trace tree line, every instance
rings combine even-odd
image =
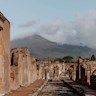
[[[74,57],[70,56],[66,56],[62,58],[56,58],[55,57],[54,62],[56,61],[68,63],[74,63],[75,61]],[[94,54],[90,57],[85,59],[87,59],[91,61],[96,61],[96,56]]]

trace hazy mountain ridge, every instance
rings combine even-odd
[[[50,41],[38,35],[33,35],[35,36],[30,36],[25,38],[14,40],[11,42],[11,48],[26,47],[28,47],[29,48],[32,55],[39,58],[45,58],[49,57],[53,58],[67,56],[65,55],[78,56],[87,56],[87,57],[91,55],[96,53],[96,51],[92,49],[85,46],[80,46],[67,44],[63,44],[61,45]]]

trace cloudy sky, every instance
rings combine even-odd
[[[80,45],[87,46],[91,47],[96,49],[96,0],[1,0],[0,3],[0,11],[10,20],[11,24],[11,40],[18,38],[29,36],[34,34],[38,34],[50,40],[55,42],[64,44],[64,43]]]

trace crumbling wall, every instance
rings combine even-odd
[[[88,67],[88,69],[89,71],[87,75],[88,79],[87,77],[88,80],[87,80],[89,84],[90,85],[94,88],[96,89],[96,61],[89,61],[88,63],[87,61]]]
[[[96,61],[90,61],[83,58],[79,58],[79,60],[78,60],[77,68],[76,69],[77,69],[77,75],[76,75],[77,80],[80,83],[85,85],[90,85],[93,86],[94,85],[95,86],[96,85],[96,74],[94,74],[96,72]],[[94,74],[94,75],[93,74]]]
[[[10,69],[10,80],[11,86],[9,87],[13,90],[15,90],[20,87],[19,86],[18,73],[18,67],[16,66],[11,66]]]
[[[32,73],[30,72],[32,72],[31,67],[32,67],[31,60],[30,52],[29,52],[28,48],[14,48],[16,49],[12,49],[11,52],[11,63],[10,67],[11,65],[11,70],[10,74],[14,74],[14,76],[12,77],[11,75],[10,81],[12,81],[12,78],[15,78],[13,80],[14,83],[10,82],[11,88],[11,89],[15,89],[19,87],[20,86],[26,86],[30,85],[32,81],[31,80]]]
[[[9,77],[10,74],[9,73],[10,67],[10,23],[4,16],[0,11],[0,93],[4,92],[3,93],[10,91],[8,90],[10,90],[10,86],[8,85],[10,85],[9,80],[10,75]]]
[[[30,66],[31,70],[31,83],[32,83],[37,80],[38,76],[37,78],[37,72],[36,59],[33,57],[31,57],[31,68]]]
[[[41,79],[47,79],[45,80],[52,79],[50,80],[54,79],[58,79],[61,73],[64,72],[64,63],[56,62],[42,61],[38,61],[40,62],[37,62],[38,67],[39,66],[38,75],[39,79],[43,78]]]

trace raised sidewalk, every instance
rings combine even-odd
[[[3,96],[28,96],[32,91],[36,90],[43,85],[45,81],[43,80],[38,80],[36,81],[29,86],[27,87],[22,87],[14,91],[11,91],[11,93],[9,93]]]

